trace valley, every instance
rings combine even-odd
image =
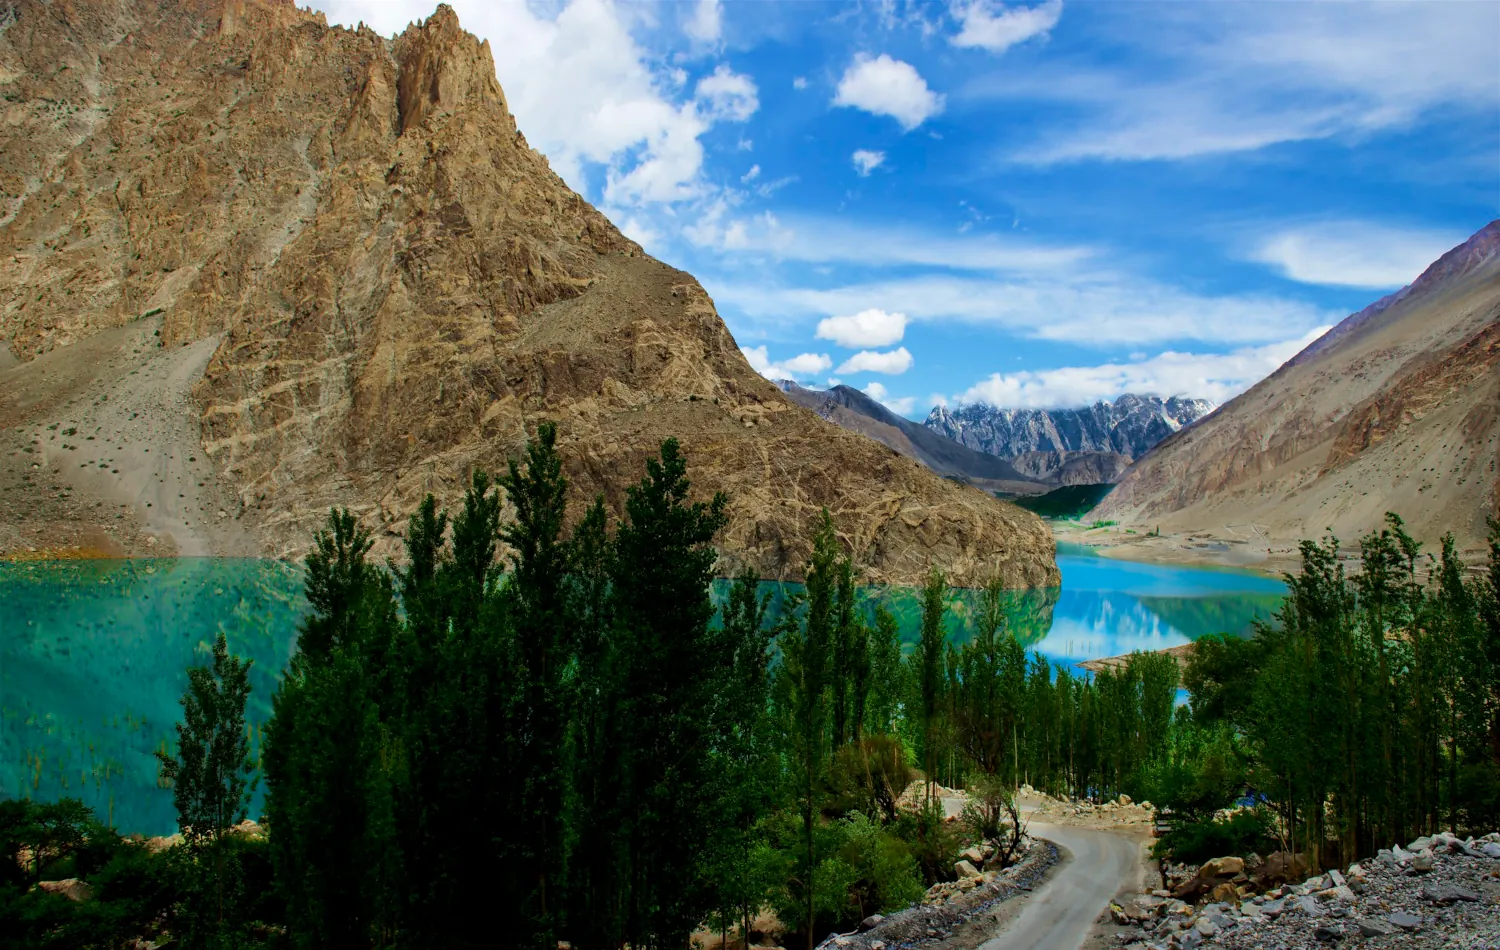
[[[1035,0],[838,6],[713,1],[399,4],[360,0],[0,0],[0,944],[52,948],[680,950],[1306,950],[1500,947],[1500,223],[1488,192],[1500,30],[1485,4],[1152,7]]]

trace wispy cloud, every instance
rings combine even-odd
[[[759,252],[775,258],[813,263],[846,263],[864,266],[914,266],[956,270],[1017,271],[1032,272],[1071,269],[1094,255],[1094,249],[1081,245],[1055,245],[1028,239],[974,234],[958,235],[876,221],[851,220],[847,217],[758,215],[735,218],[732,207],[726,202],[706,210],[690,230],[689,239],[700,246]],[[723,239],[732,229],[738,242],[729,246]]]
[[[857,313],[870,308],[902,313],[912,320],[969,322],[993,327],[1020,337],[1063,342],[1089,347],[1159,345],[1177,342],[1204,342],[1219,346],[1256,345],[1283,340],[1335,321],[1341,316],[1300,301],[1261,295],[1212,297],[1128,275],[1107,274],[1059,276],[1042,274],[1013,278],[936,274],[847,285],[826,289],[712,281],[709,288],[717,300],[742,310],[748,317],[780,324],[833,314]]]
[[[1097,7],[1093,19],[1123,53],[1121,64],[1104,67],[1062,60],[1041,64],[1030,72],[996,74],[974,81],[965,94],[1063,103],[1068,105],[1010,156],[1027,162],[1050,163],[1083,159],[1166,160],[1258,149],[1278,143],[1343,136],[1355,137],[1412,123],[1437,106],[1493,111],[1500,100],[1500,83],[1495,83],[1495,49],[1500,46],[1500,20],[1489,3],[1388,3],[1374,4],[1206,4],[1151,7],[1151,17]]]
[[[1465,239],[1465,235],[1424,229],[1402,230],[1364,222],[1338,221],[1291,228],[1270,235],[1261,240],[1249,255],[1251,259],[1271,266],[1284,276],[1302,283],[1382,289],[1396,288],[1411,282],[1436,259]]]
[[[1003,408],[1050,408],[1080,406],[1128,393],[1168,396],[1187,395],[1223,403],[1274,371],[1329,329],[1323,325],[1295,339],[1219,354],[1166,351],[1152,358],[1120,363],[994,374],[952,398],[959,404],[983,403]]]

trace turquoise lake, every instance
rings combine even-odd
[[[252,746],[257,746],[278,676],[291,655],[297,623],[305,611],[299,567],[281,562],[257,560],[149,559],[0,563],[0,797],[81,798],[122,832],[169,834],[176,826],[170,791],[159,786],[154,751],[173,737],[188,665],[205,661],[217,632],[223,630],[233,651],[253,659],[251,704]],[[1270,616],[1285,589],[1279,580],[1242,572],[1134,563],[1096,557],[1079,547],[1059,549],[1062,588],[1012,594],[1008,627],[1023,643],[1059,664],[1179,645],[1210,632],[1248,633],[1255,618]],[[866,596],[885,600],[901,622],[904,640],[915,642],[920,612],[914,590],[871,590]],[[976,599],[972,592],[957,591],[949,615],[948,632],[956,642],[968,637]],[[777,605],[796,585],[767,585]]]

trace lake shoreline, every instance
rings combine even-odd
[[[1048,519],[1056,542],[1089,548],[1097,556],[1126,561],[1189,567],[1229,569],[1280,579],[1286,573],[1293,573],[1301,564],[1300,552],[1295,548],[1277,548],[1262,541],[1252,542],[1242,539],[1217,537],[1207,532],[1153,535],[1130,532],[1117,525],[1090,527],[1079,522]]]

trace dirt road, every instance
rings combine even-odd
[[[1066,851],[1065,860],[1038,891],[1031,895],[1017,915],[1002,924],[996,933],[980,945],[979,950],[1078,950],[1083,947],[1097,918],[1105,911],[1111,898],[1125,888],[1139,888],[1143,873],[1141,840],[1122,834],[1069,826],[1034,824],[1028,829],[1031,834],[1054,842]]]

